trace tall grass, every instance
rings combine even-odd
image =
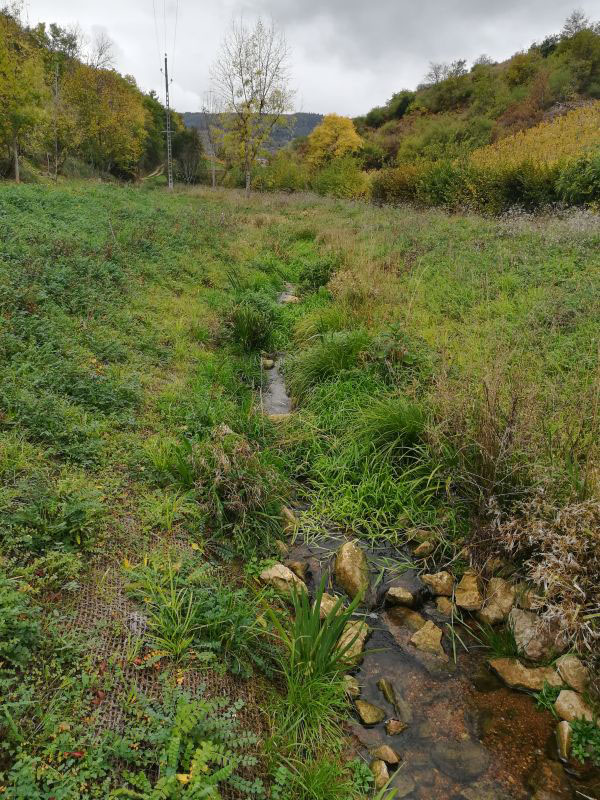
[[[286,367],[286,378],[290,389],[293,395],[298,398],[304,398],[312,387],[347,370],[356,366],[359,362],[360,356],[367,348],[371,338],[364,329],[347,331],[338,331],[327,334],[318,342],[294,355]]]

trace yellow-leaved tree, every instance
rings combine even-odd
[[[330,161],[356,152],[362,148],[363,141],[357,132],[351,119],[335,114],[330,114],[325,116],[322,122],[312,131],[308,137],[307,159],[313,166],[320,166]]]

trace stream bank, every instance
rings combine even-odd
[[[383,784],[389,774],[396,797],[416,800],[558,800],[562,798],[600,798],[600,778],[597,770],[583,768],[571,759],[562,763],[557,750],[556,721],[548,711],[537,709],[529,694],[509,688],[489,669],[489,656],[469,621],[460,627],[461,642],[455,634],[454,620],[446,613],[453,602],[439,603],[447,593],[438,594],[421,580],[418,569],[395,568],[413,559],[416,553],[384,547],[363,548],[368,563],[369,585],[365,605],[355,617],[366,620],[371,634],[360,663],[351,671],[355,718],[348,726],[349,754],[358,754],[370,762],[377,781]],[[354,540],[347,532],[331,530],[307,542],[293,535],[287,544],[284,563],[304,579],[312,596],[324,577],[327,593],[345,597],[345,591],[336,578],[335,558],[343,544]],[[285,386],[282,354],[278,354],[265,368],[267,386],[262,398],[263,411],[277,422],[284,421],[294,408]],[[411,639],[426,626],[444,633],[439,654],[421,651]],[[299,302],[290,284],[279,297],[279,303]],[[410,600],[392,605],[390,589]],[[455,601],[455,586],[450,594]]]

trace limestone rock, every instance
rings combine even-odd
[[[451,617],[453,612],[453,604],[449,597],[441,596],[436,598],[436,605],[438,612],[446,616]]]
[[[448,657],[441,646],[442,632],[433,622],[427,621],[424,626],[411,636],[411,643],[418,649],[428,653],[431,653],[447,661]]]
[[[390,765],[394,765],[399,763],[400,757],[394,749],[388,745],[384,744],[371,751],[371,755],[375,758],[383,761]]]
[[[338,602],[338,598],[329,594],[325,592],[321,596],[320,611],[320,618],[323,619],[330,613],[331,613]],[[343,608],[343,604],[340,604],[338,614],[342,612]]]
[[[339,640],[338,645],[340,649],[350,645],[344,654],[344,661],[349,665],[353,666],[359,663],[362,659],[365,644],[370,632],[368,625],[362,621],[351,621],[346,624]]]
[[[387,783],[389,779],[389,773],[385,762],[380,759],[373,759],[370,765],[370,768],[373,774],[375,788],[382,789]]]
[[[419,613],[405,607],[400,606],[389,609],[388,615],[395,624],[407,627],[412,631],[416,632],[426,624],[425,618]]]
[[[363,725],[368,726],[376,725],[384,720],[386,715],[384,710],[364,700],[357,699],[355,702],[355,706],[361,721]]]
[[[263,369],[268,370],[273,369],[275,363],[273,359],[265,357],[264,356],[261,360],[261,365]]]
[[[415,598],[412,592],[403,587],[398,586],[396,587],[390,587],[386,594],[385,600],[386,604],[393,606],[397,605],[407,607],[412,607],[415,602]]]
[[[498,577],[490,578],[488,585],[484,604],[478,614],[478,618],[482,621],[488,624],[493,625],[504,621],[515,604],[516,589],[507,581]]]
[[[469,741],[462,742],[448,741],[442,741],[434,744],[431,751],[431,756],[434,763],[441,771],[458,781],[469,782],[477,778],[487,770],[490,762],[489,754],[481,744]]]
[[[307,565],[305,562],[297,561],[286,561],[284,565],[293,571],[295,575],[305,582],[306,581]]]
[[[532,661],[548,660],[561,649],[557,634],[557,630],[549,625],[534,613],[513,607],[508,617],[508,623],[514,635],[519,653]]]
[[[300,298],[298,296],[291,294],[287,293],[282,296],[280,300],[282,304],[296,304],[300,302]]]
[[[341,545],[336,554],[335,567],[335,577],[337,581],[352,600],[359,594],[365,595],[369,586],[369,569],[366,555],[356,542],[350,541]]]
[[[478,576],[471,570],[467,570],[464,574],[456,589],[455,596],[456,605],[466,610],[475,611],[481,609],[483,602],[483,598],[480,587],[480,582]]]
[[[308,591],[305,583],[293,572],[289,568],[282,564],[278,563],[262,571],[259,577],[264,584],[271,586],[284,596],[291,597],[294,590],[299,593]]]
[[[557,688],[562,686],[562,679],[553,667],[528,668],[515,658],[492,658],[488,663],[491,669],[511,688],[532,691],[538,691],[543,689],[545,683]]]
[[[554,708],[557,714],[561,719],[571,722],[582,718],[590,722],[594,720],[594,714],[590,707],[577,692],[570,690],[562,690],[559,695],[554,705]]]
[[[417,546],[413,551],[413,555],[418,558],[425,558],[432,554],[435,549],[435,544],[428,539]]]
[[[412,777],[402,770],[397,770],[388,788],[395,790],[394,799],[405,798],[413,792],[415,788],[415,783]]]
[[[296,533],[298,526],[298,519],[294,512],[288,507],[284,506],[281,510],[281,514],[283,529],[286,534],[292,536]]]
[[[407,724],[400,720],[396,719],[390,719],[385,723],[385,727],[386,733],[390,736],[394,736],[399,734],[407,728]]]
[[[361,689],[357,679],[353,676],[349,675],[344,675],[344,683],[346,695],[352,699],[356,699],[360,697]]]
[[[420,576],[422,580],[431,590],[434,595],[451,597],[452,595],[454,583],[454,577],[447,571],[442,571],[432,574],[423,574]]]
[[[281,413],[274,413],[268,414],[268,418],[272,423],[277,424],[282,423],[290,417],[290,412],[283,412]]]
[[[572,736],[572,732],[570,722],[563,720],[558,723],[556,730],[556,737],[558,754],[560,759],[565,762],[569,761],[571,752]]]
[[[557,660],[555,666],[566,685],[578,692],[582,693],[587,690],[589,683],[589,674],[587,669],[583,664],[578,657],[572,654],[566,654]]]

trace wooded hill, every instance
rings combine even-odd
[[[0,177],[33,177],[37,171],[54,176],[61,174],[83,177],[99,174],[131,179],[153,170],[163,162],[165,118],[165,110],[154,92],[145,95],[137,86],[133,76],[122,76],[112,67],[111,42],[102,38],[87,49],[76,29],[67,29],[54,24],[30,27],[23,24],[16,13],[6,9],[0,10]],[[178,169],[184,178],[192,163],[197,164],[200,150],[197,135],[186,130],[179,114],[173,114],[174,148]]]
[[[266,146],[267,151],[275,152],[298,138],[308,136],[316,126],[322,122],[324,115],[313,113],[297,112],[299,113],[283,115],[283,124],[276,126]],[[185,127],[197,129],[202,137],[204,132],[211,126],[219,128],[219,119],[221,115],[198,112],[186,112],[182,115]]]

